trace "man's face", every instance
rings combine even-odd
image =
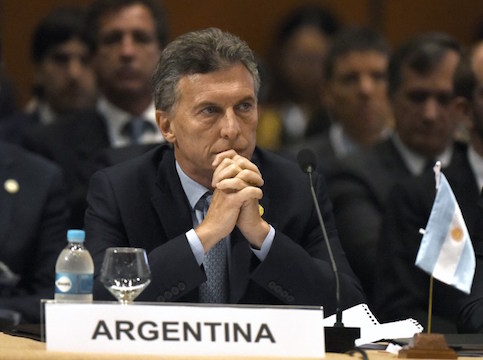
[[[228,68],[205,74],[188,75],[181,78],[178,84],[178,99],[172,110],[168,112],[157,111],[157,119],[161,130],[167,141],[174,144],[176,158],[182,169],[193,179],[204,184],[210,184],[213,172],[212,163],[216,154],[233,148],[240,155],[250,159],[255,148],[256,136],[256,129],[258,120],[257,105],[253,78],[249,71],[241,63]]]
[[[151,95],[151,77],[160,55],[161,49],[156,37],[155,22],[148,8],[141,4],[134,4],[104,15],[99,19],[99,31],[98,46],[95,58],[95,65],[100,85],[106,96],[120,98]]]
[[[388,56],[376,51],[353,51],[338,57],[334,64],[332,77],[327,81],[326,94],[326,105],[331,112],[347,133],[355,139],[371,137],[371,135],[378,135],[388,124],[391,118],[389,102],[387,96],[387,76]]]
[[[51,48],[45,55],[42,61],[37,68],[37,80],[44,91],[45,100],[52,108],[56,113],[63,113],[77,110],[88,107],[93,106],[96,96],[96,85],[95,76],[91,65],[89,52],[87,46],[78,39],[74,38],[66,42]]]
[[[401,85],[392,96],[392,105],[396,123],[396,129],[401,139],[409,148],[425,157],[435,157],[442,153],[451,143],[457,123],[456,117],[453,111],[452,95],[453,91],[452,84],[453,74],[459,60],[459,55],[452,51],[447,53],[440,63],[428,74],[421,75],[404,65],[401,70]]]
[[[292,89],[300,99],[304,99],[317,98],[323,79],[323,65],[330,42],[330,38],[323,34],[314,26],[306,26],[298,30],[291,36],[286,45],[282,54],[281,64],[283,73]]]

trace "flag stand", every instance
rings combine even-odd
[[[433,293],[433,280],[434,278],[431,274],[430,279],[429,292],[428,311],[427,333],[428,335],[431,334],[432,314]]]
[[[405,346],[399,351],[398,358],[408,358],[431,359],[457,359],[458,357],[456,353],[453,349],[448,347],[447,343],[443,334],[432,334],[431,331],[432,313],[433,291],[433,276],[430,276],[428,309],[428,316],[427,333],[415,334],[407,346]]]
[[[433,294],[433,277],[444,283],[451,285],[466,293],[470,292],[476,265],[475,255],[464,219],[454,194],[445,176],[441,171],[441,162],[437,161],[433,169],[435,174],[436,194],[428,221],[425,229],[419,229],[423,237],[414,264],[430,275],[427,333],[415,334],[408,345],[399,351],[399,358],[421,358],[444,359],[457,359],[456,351],[448,347],[444,335],[431,333]],[[457,269],[460,273],[459,281],[453,282]],[[444,271],[440,269],[453,269],[453,273]],[[464,266],[459,267],[460,263]]]

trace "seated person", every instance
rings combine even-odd
[[[376,312],[382,321],[397,320],[410,317],[414,318],[426,327],[428,318],[428,303],[430,276],[414,264],[416,259],[422,237],[418,229],[426,227],[436,194],[434,172],[430,172],[396,186],[390,194],[383,223],[378,255],[378,268],[376,279],[378,300]],[[481,103],[479,92],[483,85],[483,44],[480,44],[468,58],[463,59],[455,72],[454,81],[454,105],[456,118],[463,119],[470,137],[469,145],[461,144],[454,150],[449,166],[443,170],[458,202],[471,238],[474,243],[479,233],[474,225],[477,218],[477,199],[483,184],[483,133],[479,130],[483,125],[483,114],[479,109]],[[457,332],[458,303],[466,299],[466,294],[449,285],[435,279],[433,289],[432,318],[432,331],[446,333],[453,333]]]
[[[452,110],[453,74],[460,58],[461,46],[454,38],[446,34],[428,33],[411,39],[397,49],[391,56],[388,69],[388,94],[395,121],[394,132],[386,139],[378,142],[370,148],[354,152],[332,166],[330,173],[326,178],[328,183],[340,240],[354,271],[360,280],[371,305],[378,294],[374,281],[375,268],[378,262],[377,251],[382,220],[391,189],[396,183],[421,174],[429,163],[431,169],[436,160],[440,160],[443,166],[448,165],[455,147],[454,134],[458,124]]]
[[[52,163],[38,156],[27,152],[14,145],[0,142],[0,184],[4,185],[0,189],[0,240],[1,244],[0,259],[0,328],[23,322],[40,323],[40,299],[54,297],[55,265],[58,255],[66,244],[66,228],[68,216],[66,195],[61,170]],[[0,44],[0,70],[1,66],[1,42]]]
[[[312,201],[308,178],[294,163],[256,147],[257,97],[260,81],[253,53],[245,43],[233,35],[213,28],[186,34],[169,44],[162,53],[154,77],[154,94],[158,127],[169,144],[161,145],[141,156],[95,173],[90,182],[86,218],[86,245],[94,258],[95,270],[94,299],[113,299],[98,280],[105,249],[114,246],[142,247],[146,250],[152,272],[152,284],[139,296],[138,300],[223,303],[309,305],[323,305],[327,316],[336,311],[335,281],[328,253]],[[328,234],[339,269],[341,288],[342,309],[363,302],[364,296],[358,282],[349,266],[339,243],[325,183],[315,175],[315,185]]]
[[[82,8],[73,6],[56,8],[40,21],[32,35],[31,50],[31,57],[35,67],[35,91],[34,98],[30,101],[28,110],[18,112],[0,122],[0,140],[15,144],[24,145],[26,135],[32,127],[43,126],[56,122],[58,118],[86,109],[93,108],[97,95],[97,90],[94,72],[91,63],[91,51],[89,47],[84,23],[85,13]]]
[[[55,264],[58,256],[66,244],[66,227],[68,218],[67,205],[61,170],[52,163],[36,155],[10,144],[0,142],[0,182],[2,186],[0,190],[0,236],[2,247],[0,254],[0,324],[14,324],[19,322],[40,323],[40,298],[52,299],[54,294],[55,272]]]

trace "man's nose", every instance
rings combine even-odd
[[[135,42],[132,36],[125,34],[122,39],[121,42],[121,47],[120,51],[122,57],[128,58],[132,57],[135,53]]]
[[[374,88],[374,80],[369,76],[362,76],[359,83],[360,92],[364,95],[369,95],[373,92]]]
[[[68,64],[68,72],[71,79],[79,79],[82,75],[83,77],[83,73],[85,66],[80,59],[71,59]]]
[[[433,120],[437,119],[440,109],[440,105],[437,100],[433,97],[430,97],[424,102],[423,107],[423,115],[424,119],[429,120]]]
[[[239,120],[236,114],[233,110],[229,109],[231,110],[226,111],[226,112],[222,120],[221,129],[221,135],[223,138],[234,139],[237,137],[240,131],[240,127]]]

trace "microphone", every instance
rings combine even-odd
[[[297,156],[297,160],[302,171],[308,174],[312,196],[319,222],[321,228],[328,252],[332,269],[334,274],[336,289],[335,293],[336,301],[336,321],[333,327],[325,327],[325,339],[326,351],[331,352],[344,353],[354,348],[354,341],[360,337],[360,328],[344,327],[342,320],[342,312],[340,302],[340,280],[337,266],[328,237],[313,183],[312,173],[316,170],[316,157],[313,151],[309,149],[302,149]]]

